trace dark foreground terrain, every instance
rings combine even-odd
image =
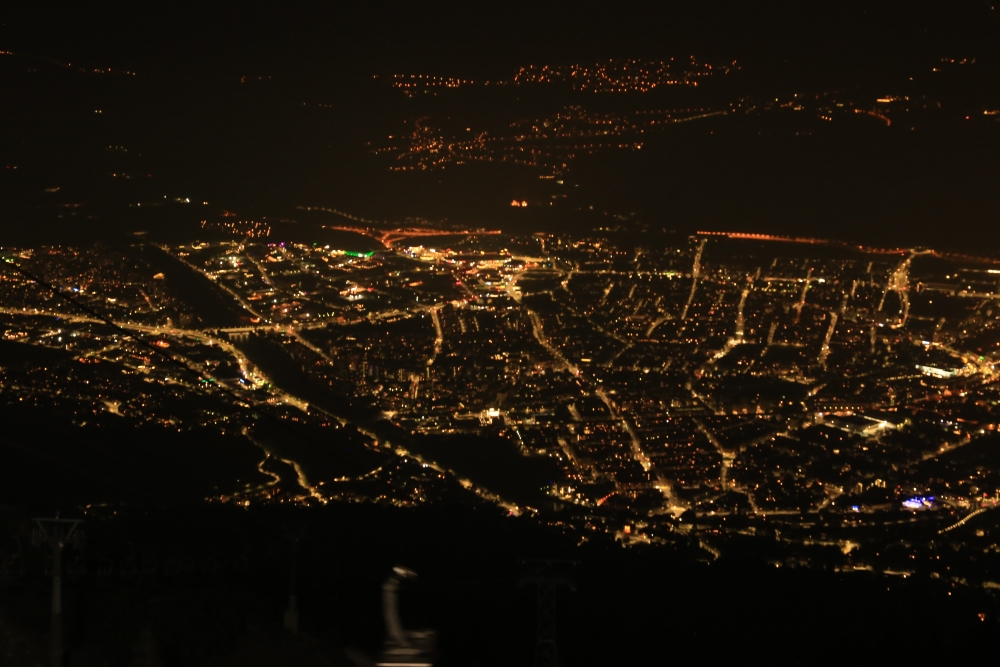
[[[627,549],[610,542],[589,542],[579,547],[556,529],[498,515],[494,509],[402,509],[363,505],[336,505],[309,509],[201,506],[95,513],[86,521],[87,546],[66,556],[65,626],[69,666],[351,664],[375,652],[382,635],[379,588],[394,564],[406,564],[421,575],[402,592],[403,617],[408,627],[432,627],[439,631],[442,665],[531,665],[535,638],[536,590],[517,585],[526,558],[571,558],[578,564],[560,566],[574,574],[578,590],[558,592],[560,649],[564,665],[592,665],[660,663],[686,654],[714,661],[727,658],[766,658],[773,664],[808,664],[823,656],[865,661],[874,656],[937,658],[975,653],[988,647],[997,630],[997,602],[988,590],[958,588],[933,581],[755,566],[722,560],[710,564],[697,560],[699,550]],[[44,662],[50,586],[42,550],[30,546],[28,515],[7,507],[3,510],[2,539],[21,546],[19,558],[6,548],[6,574],[0,582],[0,648],[5,666],[35,665]],[[282,630],[282,614],[287,604],[292,538],[301,535],[295,564],[302,632],[294,639]]]

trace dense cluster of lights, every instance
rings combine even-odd
[[[502,133],[472,132],[469,128],[455,136],[434,125],[429,117],[416,119],[408,136],[393,137],[398,144],[372,149],[374,153],[394,155],[395,161],[388,169],[396,171],[422,171],[471,162],[499,162],[542,169],[551,176],[562,173],[573,159],[605,149],[641,150],[644,144],[644,135],[677,124],[719,115],[727,112],[703,107],[596,113],[572,105],[550,116],[511,123]]]
[[[1000,340],[996,262],[963,263],[922,248],[873,250],[816,239],[745,233],[705,233],[683,247],[652,252],[617,246],[606,238],[536,234],[526,238],[420,226],[340,228],[379,239],[386,249],[377,253],[304,243],[233,241],[163,247],[237,301],[250,316],[249,324],[215,332],[177,327],[164,280],[135,285],[127,261],[53,248],[4,252],[4,256],[53,277],[78,297],[110,311],[153,346],[177,355],[190,349],[201,380],[186,380],[141,347],[85,317],[62,318],[51,295],[16,273],[0,272],[0,331],[6,340],[73,352],[86,391],[93,392],[105,362],[122,367],[98,388],[103,412],[175,431],[192,424],[155,399],[160,387],[201,397],[257,394],[293,421],[313,419],[327,426],[332,418],[269,385],[228,340],[254,333],[280,339],[295,364],[335,391],[370,400],[393,423],[416,434],[484,434],[507,439],[526,456],[548,456],[559,470],[547,493],[567,506],[567,520],[584,516],[596,527],[629,543],[666,540],[674,532],[723,540],[728,516],[740,515],[761,530],[775,524],[791,527],[782,543],[815,541],[814,520],[848,529],[865,521],[884,526],[887,511],[951,535],[1000,495],[989,469],[923,471],[926,463],[995,433],[1000,418],[995,391]],[[440,498],[448,471],[397,448],[399,466],[413,458],[428,477],[373,470],[367,492],[347,478],[307,484],[297,502],[369,499],[407,506]],[[67,392],[50,374],[40,374],[30,389],[12,383],[4,388],[20,402]],[[939,301],[983,304],[975,315],[945,321],[924,315]],[[230,411],[200,411],[197,425],[237,432],[248,423]],[[290,499],[270,485],[219,500],[284,502]],[[460,485],[515,513],[524,508],[461,479]],[[767,242],[800,243],[803,254],[767,253]],[[885,300],[889,292],[914,300],[912,315]],[[225,391],[214,370],[239,371]],[[819,244],[841,245],[842,253],[808,249]],[[157,390],[134,392],[122,383],[140,384]],[[691,509],[702,529],[681,519]],[[89,403],[79,419],[94,419]],[[705,550],[717,557],[724,542]],[[605,519],[588,516],[599,505]],[[867,567],[872,560],[843,561]],[[846,557],[854,548],[838,543]]]
[[[672,58],[668,60],[651,60],[629,59],[584,64],[528,66],[520,67],[512,78],[492,81],[420,74],[392,74],[392,86],[411,97],[419,93],[435,94],[439,90],[473,86],[531,85],[538,84],[567,84],[577,91],[610,93],[648,92],[663,86],[697,86],[700,79],[727,74],[740,68],[735,61],[727,63],[702,63],[693,56],[687,58]]]
[[[223,231],[238,236],[245,236],[249,238],[262,238],[270,236],[272,229],[270,224],[261,221],[247,220],[227,220],[213,221],[201,220],[201,227],[202,229]]]
[[[648,92],[662,86],[680,85],[697,86],[699,79],[715,75],[726,74],[739,68],[735,62],[720,64],[699,63],[692,55],[689,59],[676,59],[653,61],[633,59],[603,62],[590,65],[575,64],[566,66],[551,65],[522,67],[514,77],[515,83],[551,83],[568,84],[578,91],[605,93]]]

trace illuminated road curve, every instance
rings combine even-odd
[[[995,508],[981,508],[972,512],[953,524],[938,531],[938,534],[944,534],[964,525],[967,522],[974,517],[987,511]]]

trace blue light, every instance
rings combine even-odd
[[[908,509],[916,510],[917,509],[929,508],[933,505],[935,498],[933,497],[924,497],[916,496],[903,501],[902,505]]]

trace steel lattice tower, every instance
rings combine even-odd
[[[565,571],[577,563],[570,561],[539,560],[524,562],[525,572],[520,578],[519,586],[533,585],[537,586],[537,623],[534,667],[559,667],[559,657],[557,635],[557,593],[560,586],[568,587],[572,592],[576,590],[575,579]]]

